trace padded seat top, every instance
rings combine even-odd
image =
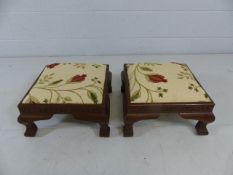
[[[194,76],[190,70],[187,65],[183,64],[175,63],[166,63],[162,64],[158,63],[141,63],[137,64],[127,64],[127,71],[129,83],[130,99],[130,103],[180,103],[185,102],[183,103],[190,102],[209,102],[211,101],[207,94],[201,86],[194,77]]]
[[[103,91],[106,75],[106,65],[102,64],[95,64],[73,63],[55,63],[46,66],[42,73],[36,82],[23,100],[24,104],[32,103],[41,104],[64,104],[68,103],[75,104],[101,104],[103,99]]]

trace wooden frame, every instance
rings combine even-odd
[[[123,94],[123,104],[124,124],[123,133],[125,137],[133,136],[133,124],[138,121],[142,120],[151,119],[155,119],[159,118],[159,113],[179,113],[181,117],[185,119],[189,119],[198,120],[196,126],[196,130],[199,135],[208,135],[207,124],[212,122],[216,119],[212,111],[215,105],[213,101],[209,102],[175,103],[130,103],[129,82],[127,72],[127,67],[125,63],[124,68],[121,74],[122,84],[121,90]],[[194,77],[196,81],[198,80]]]
[[[40,120],[47,120],[51,118],[55,114],[69,114],[73,115],[75,119],[86,121],[95,122],[100,124],[99,136],[104,137],[109,137],[110,129],[108,125],[109,121],[110,111],[110,102],[109,95],[112,91],[111,81],[112,75],[109,70],[109,66],[107,64],[106,73],[106,77],[105,79],[102,104],[23,104],[22,102],[25,97],[31,89],[37,80],[33,84],[32,86],[18,105],[18,107],[20,114],[18,118],[18,122],[25,125],[26,129],[24,135],[32,137],[36,135],[37,129],[37,125],[33,122]],[[40,77],[39,75],[37,79]]]

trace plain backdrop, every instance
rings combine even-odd
[[[83,55],[118,55],[141,54],[196,53],[233,53],[233,0],[0,0],[0,57],[23,56],[60,56]]]

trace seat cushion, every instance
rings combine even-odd
[[[100,64],[91,64],[69,63],[55,63],[53,64],[47,65],[42,73],[32,88],[23,100],[24,104],[30,103],[49,104],[62,104],[66,103],[77,104],[101,104],[103,99],[103,91],[106,73],[106,65]]]
[[[138,64],[127,64],[127,71],[129,83],[130,101],[132,103],[165,103],[200,102],[209,102],[211,101],[207,94],[201,86],[196,80],[187,65],[183,64],[175,63],[166,63],[162,64],[156,63],[142,63]]]

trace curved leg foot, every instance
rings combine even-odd
[[[34,137],[35,136],[37,131],[37,127],[35,123],[33,122],[29,123],[27,123],[25,124],[26,128],[26,130],[24,134],[24,136],[29,137]]]
[[[133,135],[133,123],[126,123],[123,128],[123,133],[124,137],[132,137]]]
[[[198,135],[208,135],[207,124],[208,124],[214,121],[215,119],[215,118],[214,114],[210,112],[211,113],[183,113],[182,112],[181,117],[185,119],[189,119],[198,120],[198,121],[195,127]]]
[[[35,123],[33,122],[40,120],[46,120],[51,118],[52,116],[52,114],[20,114],[20,116],[18,118],[18,122],[26,126],[26,130],[24,134],[24,136],[30,137],[34,137],[35,136],[37,131],[37,127]]]
[[[101,137],[109,137],[110,133],[110,126],[109,128],[108,124],[100,124],[100,128],[99,135]]]
[[[207,123],[201,122],[203,121],[198,121],[195,127],[198,134],[199,135],[208,135],[208,131],[206,125],[207,127]]]

